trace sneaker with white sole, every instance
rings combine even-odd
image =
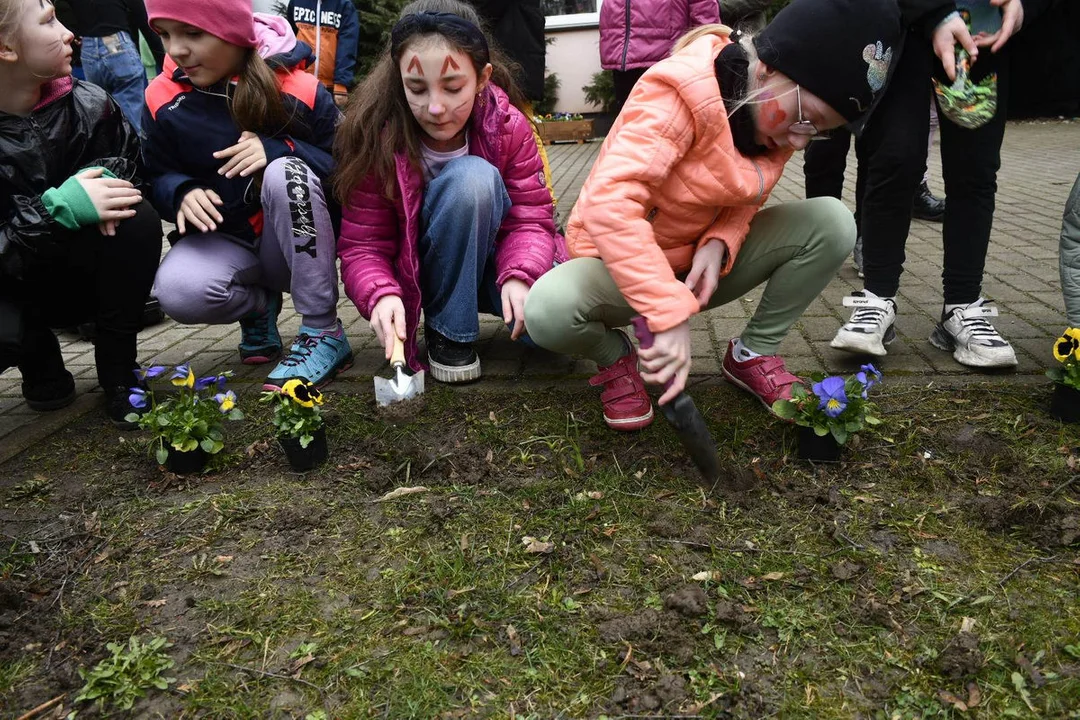
[[[880,357],[888,354],[885,346],[892,343],[896,337],[894,326],[896,315],[896,302],[890,298],[880,298],[866,291],[859,291],[843,299],[843,306],[855,308],[848,322],[839,329],[829,345],[833,348],[853,353],[871,355]]]
[[[1013,347],[996,330],[987,318],[998,316],[998,310],[982,297],[969,305],[958,307],[943,317],[929,337],[930,343],[937,348],[952,352],[956,361],[966,366],[987,368],[1016,366],[1018,362]]]

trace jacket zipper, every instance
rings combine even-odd
[[[762,171],[759,165],[755,161],[751,161],[757,173],[759,182],[759,188],[757,196],[757,199],[760,200],[763,194],[764,190],[764,179]]]
[[[621,71],[625,72],[630,39],[631,27],[631,0],[626,0],[625,9],[625,22],[624,45],[621,64]]]

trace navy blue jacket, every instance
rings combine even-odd
[[[194,188],[213,189],[224,202],[219,209],[224,219],[217,230],[253,243],[262,231],[262,213],[259,190],[253,177],[225,177],[216,172],[227,160],[214,158],[212,154],[236,144],[242,132],[232,117],[227,94],[235,85],[235,79],[204,90],[195,88],[171,59],[167,58],[164,72],[152,81],[146,92],[143,125],[146,135],[143,152],[147,175],[152,187],[150,200],[164,219],[174,222],[183,197]],[[331,153],[335,129],[341,115],[330,94],[305,68],[311,57],[311,50],[305,43],[298,42],[289,52],[265,58],[277,75],[287,115],[292,118],[287,128],[270,136],[262,136],[268,163],[283,156],[294,156],[303,160],[325,184],[334,168]]]

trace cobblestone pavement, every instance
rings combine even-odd
[[[1057,246],[1064,202],[1080,168],[1080,121],[1036,121],[1009,124],[1004,143],[994,229],[985,271],[984,294],[996,302],[1001,312],[995,327],[1015,345],[1020,364],[1016,372],[998,376],[1004,382],[1031,379],[1052,363],[1051,342],[1065,325],[1057,262]],[[899,297],[898,338],[881,364],[887,372],[912,376],[963,376],[975,374],[926,342],[941,309],[941,225],[914,220],[907,248],[907,260]],[[29,410],[21,398],[19,372],[14,368],[0,375],[0,461],[29,446],[81,413],[99,409],[102,395],[96,385],[92,345],[73,336],[60,335],[64,356],[82,396],[69,409],[40,415]],[[197,373],[233,368],[240,384],[256,385],[269,369],[240,366],[236,348],[239,338],[238,326],[189,326],[167,321],[140,333],[140,361],[171,364],[191,361]],[[846,316],[841,298],[862,286],[850,264],[845,264],[779,348],[793,372],[846,370],[858,365],[859,359],[831,349],[828,343]],[[548,383],[571,374],[577,384],[596,368],[592,363],[525,348],[510,341],[508,333],[497,318],[482,319],[481,355],[485,378]],[[692,321],[694,375],[716,376],[727,339],[738,334],[756,307],[761,290]],[[384,368],[383,354],[366,322],[342,293],[339,309],[356,353],[356,363],[332,388],[344,392],[370,392],[370,377]],[[565,220],[600,147],[600,140],[548,147],[561,217]],[[794,158],[769,202],[786,202],[803,197],[801,158]],[[279,322],[283,337],[296,332],[300,319],[287,302]],[[932,190],[944,194],[937,151],[930,159]],[[855,163],[852,155],[844,188],[849,205],[854,185]]]

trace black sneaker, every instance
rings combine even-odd
[[[923,220],[934,222],[943,222],[946,204],[945,199],[935,197],[930,190],[926,182],[922,182],[913,201],[912,217]]]
[[[464,343],[451,340],[429,327],[425,326],[425,337],[427,342],[428,358],[432,376],[435,380],[446,383],[462,383],[478,380],[481,376],[481,365],[477,354],[471,343]]]
[[[54,411],[70,405],[76,399],[76,391],[73,376],[66,370],[58,341],[52,331],[43,327],[27,327],[24,332],[22,351],[18,364],[22,377],[22,394],[29,408],[38,412]]]
[[[133,413],[140,416],[146,412],[146,408],[141,409],[133,406],[129,400],[131,389],[124,387],[118,386],[105,391],[106,405],[105,413],[116,428],[123,430],[133,430],[138,427],[137,423],[127,420],[128,415]]]

